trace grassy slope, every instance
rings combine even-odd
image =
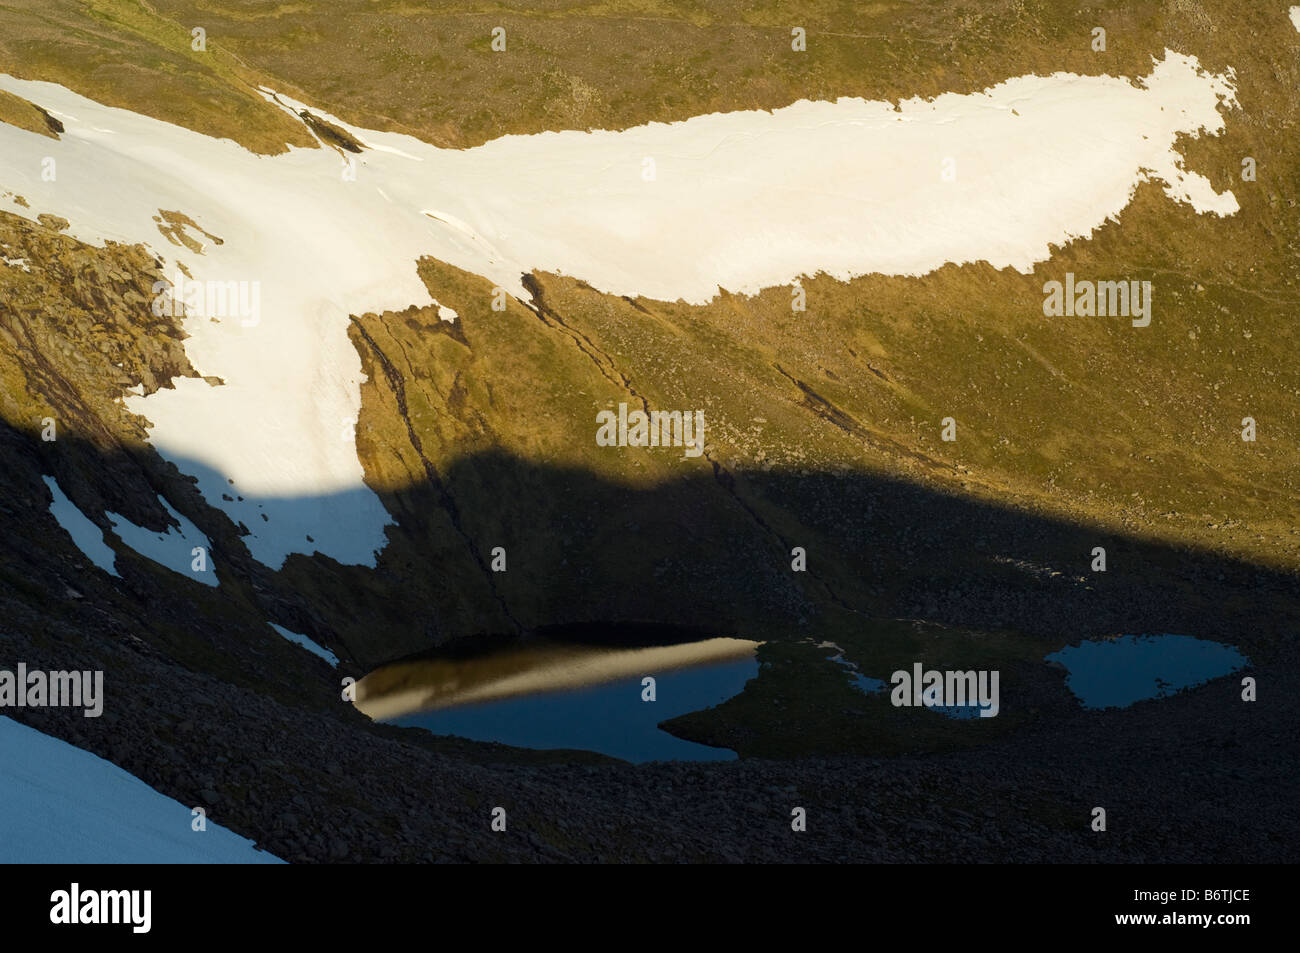
[[[155,0],[154,8],[177,23],[202,25],[243,60],[293,84],[323,106],[366,126],[407,131],[438,145],[471,146],[503,134],[566,128],[620,128],[651,121],[669,121],[709,112],[782,106],[801,98],[824,99],[853,95],[892,99],[984,88],[1017,73],[1060,70],[1144,73],[1147,63],[1145,47],[1124,40],[1166,26],[1191,33],[1200,28],[1194,3],[1166,14],[1157,4],[1047,2],[925,3],[787,2],[755,4],[731,0],[617,0],[601,3],[555,0],[484,3],[338,0],[327,5],[227,0]],[[1089,29],[1104,22],[1115,38],[1102,63],[1088,48]],[[808,52],[791,51],[791,30],[796,25],[808,30]],[[508,32],[505,52],[491,51],[491,30],[499,25]]]
[[[0,121],[51,138],[57,138],[56,127],[52,126],[50,119],[38,108],[26,100],[6,92],[0,91]]]
[[[500,134],[573,126],[616,127],[722,109],[777,106],[801,97],[922,95],[977,88],[1023,72],[1061,70],[1139,74],[1166,45],[1198,55],[1208,68],[1235,68],[1243,107],[1222,139],[1189,144],[1190,165],[1237,194],[1244,211],[1224,221],[1195,215],[1144,189],[1120,224],[1064,251],[1030,278],[983,268],[947,269],[920,282],[876,278],[811,284],[809,313],[791,315],[784,290],[699,310],[676,309],[677,320],[709,321],[723,337],[768,340],[762,374],[779,352],[819,394],[913,449],[973,468],[975,483],[1091,504],[1091,515],[1153,523],[1150,530],[1290,564],[1297,556],[1291,536],[1297,380],[1291,368],[1273,357],[1291,348],[1290,316],[1300,298],[1300,224],[1295,146],[1297,46],[1283,11],[1189,2],[1133,5],[991,4],[975,12],[951,4],[802,4],[755,9],[735,3],[493,4],[482,6],[344,2],[314,9],[298,4],[163,1],[152,5],[98,1],[54,8],[3,33],[23,37],[11,55],[22,74],[55,79],[103,98],[215,132],[218,112],[237,117],[242,141],[257,149],[273,136],[301,143],[306,132],[248,93],[251,80],[283,85],[358,123],[403,129],[438,143],[466,146]],[[1152,279],[1157,290],[1157,322],[1139,333],[1116,321],[1046,321],[1038,311],[1042,282],[1065,273]],[[548,79],[557,70],[591,91],[581,115],[564,106],[566,94]],[[963,426],[957,446],[937,442],[937,418],[952,414]],[[508,52],[492,54],[483,36],[498,22],[508,29]],[[1091,53],[1087,33],[1096,22],[1108,28],[1109,52]],[[1235,439],[1242,415],[1262,423],[1254,447]],[[791,22],[810,30],[809,53],[789,52]],[[1236,176],[1244,154],[1260,162],[1260,181],[1244,184]],[[208,30],[209,53],[188,50],[190,25]],[[128,59],[149,83],[131,84],[119,73]],[[1254,528],[1244,540],[1221,528],[1236,521]],[[105,49],[103,70],[78,43]],[[764,462],[777,463],[781,450],[768,447]],[[158,96],[158,81],[183,85]],[[658,345],[633,340],[646,354]]]
[[[242,65],[218,41],[208,42],[206,52],[193,51],[190,28],[164,18],[147,5],[130,0],[51,0],[22,8],[0,5],[0,71],[24,78],[56,82],[106,104],[149,115],[217,137],[233,139],[260,153],[282,153],[288,145],[311,147],[317,144],[304,127],[264,100],[255,89],[268,78]]]

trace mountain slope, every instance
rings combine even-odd
[[[765,640],[760,676],[728,706],[677,720],[673,731],[761,759],[942,753],[947,762],[892,761],[880,796],[915,801],[953,778],[1025,793],[1035,858],[1150,858],[1228,805],[1251,804],[1250,830],[1279,857],[1295,819],[1283,809],[1295,786],[1272,767],[1288,723],[1298,609],[1300,376],[1293,359],[1300,290],[1300,137],[1296,136],[1300,41],[1284,10],[1189,2],[1088,7],[1006,3],[973,14],[945,4],[803,9],[809,52],[789,51],[790,13],[722,5],[501,8],[509,51],[490,51],[489,17],[447,6],[426,14],[375,4],[320,13],[257,3],[97,2],[0,13],[0,73],[59,83],[88,98],[236,142],[218,146],[274,179],[284,161],[333,185],[349,154],[380,168],[368,129],[406,133],[435,146],[470,147],[506,134],[683,120],[695,114],[855,95],[890,101],[984,87],[1029,73],[1145,77],[1169,49],[1232,81],[1220,135],[1174,136],[1180,170],[1148,171],[1117,215],[1020,269],[970,262],[917,274],[801,277],[807,310],[794,311],[788,283],[692,303],[598,291],[598,279],[557,265],[514,276],[474,267],[473,239],[451,222],[427,250],[396,229],[344,235],[389,277],[292,316],[337,331],[322,354],[260,344],[256,395],[212,437],[178,398],[234,386],[238,365],[199,320],[155,312],[156,282],[176,282],[175,263],[287,233],[281,220],[232,233],[196,210],[222,207],[204,191],[215,171],[175,187],[138,168],[141,190],[157,189],[156,213],[100,245],[55,214],[69,192],[51,182],[48,207],[34,201],[42,156],[79,146],[34,86],[0,97],[0,122],[24,151],[0,156],[0,395],[4,446],[0,592],[14,658],[109,669],[126,737],[53,711],[20,718],[105,755],[186,804],[217,792],[232,827],[288,859],[423,858],[430,838],[455,832],[455,852],[505,858],[534,850],[468,833],[503,785],[524,777],[544,791],[534,833],[549,858],[651,848],[545,826],[556,811],[600,811],[572,792],[588,775],[569,764],[515,773],[521,760],[571,761],[372,728],[339,698],[340,679],[436,645],[584,623],[651,622]],[[1236,644],[1271,691],[1258,713],[1223,682],[1154,708],[1083,718],[1044,655],[1082,637],[1164,630]],[[205,453],[261,438],[271,468],[311,470],[318,443],[265,431],[256,401],[291,393],[301,406],[336,406],[301,369],[347,364],[348,412],[332,448],[357,479],[243,493],[212,463],[149,443],[166,405]],[[814,762],[724,769],[596,769],[601,797],[645,812],[641,834],[690,839],[715,788],[856,791],[878,763],[856,760],[844,778]],[[857,692],[817,645],[827,640],[876,678],[915,661],[1002,669],[1008,704],[993,726],[918,720]],[[619,407],[703,412],[705,452],[600,446],[597,413]],[[1044,315],[1045,286],[1067,278],[1151,282],[1153,321]],[[110,513],[156,533],[180,527],[174,511],[207,539],[207,575],[197,582],[133,549]],[[370,746],[386,769],[447,787],[455,818],[404,822],[408,793],[390,778],[373,806],[364,780]],[[372,563],[307,532],[279,553],[255,507],[278,504],[350,539],[365,516]],[[1124,799],[1143,832],[1101,849],[1078,839],[1080,804],[1095,791]],[[97,570],[52,517],[48,476],[104,535],[121,579]],[[1247,780],[1214,773],[1199,781],[1197,809],[1178,814],[1177,746],[1237,754]],[[908,828],[843,825],[807,856],[881,857]],[[1168,194],[1181,170],[1239,204],[1231,214],[1206,214]],[[674,780],[682,802],[661,816],[629,796],[642,776]],[[192,692],[203,694],[226,762],[214,767],[187,713]],[[291,277],[302,287],[341,287],[346,256],[317,258]],[[706,856],[788,856],[775,840],[706,848]],[[273,622],[339,655],[338,671],[278,636]],[[656,277],[682,257],[670,234],[639,266]],[[241,765],[243,739],[266,761],[285,735],[297,737],[276,769]],[[390,835],[337,844],[316,831],[368,824]],[[1119,752],[1112,767],[1074,751],[1099,736]],[[1242,843],[1195,841],[1204,857],[1239,857]],[[328,244],[329,215],[287,223]],[[682,214],[682,248],[717,225]],[[1086,158],[1111,146],[1104,127],[1076,141]],[[1106,24],[1111,52],[1088,49],[1094,24]],[[209,51],[189,48],[190,25],[206,26]],[[1000,780],[980,779],[976,757],[1001,765]],[[1144,801],[1142,764],[1162,780]],[[447,168],[472,168],[476,155],[456,153]],[[949,850],[979,852],[954,832]],[[441,38],[421,59],[420,35]]]

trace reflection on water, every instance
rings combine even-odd
[[[570,748],[596,751],[632,761],[735,759],[734,752],[679,739],[657,728],[661,721],[713,706],[737,694],[757,672],[754,641],[719,638],[671,645],[620,646],[548,640],[524,642],[470,656],[445,655],[386,665],[358,682],[356,706],[371,718],[399,725],[422,727],[434,733],[533,748]],[[643,701],[643,678],[654,677],[655,701]]]
[[[1249,660],[1231,646],[1181,635],[1128,636],[1107,640],[1086,641],[1047,656],[1046,660],[1063,666],[1068,672],[1066,684],[1086,708],[1126,707],[1137,701],[1169,695],[1181,689],[1198,685],[1248,666]]]

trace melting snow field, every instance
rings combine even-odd
[[[205,498],[251,530],[246,540],[255,558],[276,569],[290,553],[319,551],[341,562],[373,565],[390,517],[365,484],[354,444],[362,368],[346,333],[350,314],[436,304],[443,320],[457,320],[451,307],[435,301],[416,276],[415,260],[425,254],[478,274],[526,301],[521,275],[535,269],[572,274],[605,292],[703,304],[723,289],[746,294],[820,272],[844,279],[868,273],[921,276],[947,263],[982,262],[1023,271],[1123,212],[1139,182],[1158,181],[1170,199],[1218,216],[1237,212],[1237,199],[1183,166],[1176,137],[1222,131],[1222,108],[1235,105],[1232,76],[1203,72],[1195,59],[1168,51],[1143,80],[1061,74],[1016,77],[983,92],[890,103],[850,99],[706,116],[625,130],[508,136],[467,151],[440,150],[407,136],[356,129],[320,111],[366,146],[350,178],[337,151],[296,149],[278,157],[256,156],[235,145],[85,99],[57,85],[0,76],[0,87],[45,107],[67,127],[59,142],[0,123],[0,183],[29,200],[28,218],[46,211],[65,217],[80,240],[147,242],[172,270],[182,261],[197,282],[238,282],[257,313],[186,314],[186,352],[200,374],[221,377],[223,385],[178,378],[174,388],[126,398],[128,408],[149,418],[151,442],[183,471],[195,475]],[[186,228],[202,255],[170,244],[157,230],[159,210],[185,213],[204,231]],[[54,182],[42,178],[45,157],[56,160]]]
[[[339,661],[336,655],[305,636],[291,631],[274,623],[267,623],[284,638],[298,645],[323,659],[332,666],[337,666]]]
[[[220,584],[210,561],[210,545],[208,539],[193,523],[177,512],[159,496],[158,501],[179,524],[179,528],[172,527],[165,533],[159,533],[136,525],[121,515],[111,512],[106,514],[119,538],[136,552],[177,572],[210,586],[216,586]],[[103,533],[64,493],[54,478],[46,476],[44,480],[53,497],[50,510],[56,521],[71,537],[74,543],[93,564],[114,576],[120,576],[116,569],[116,553],[105,541]],[[202,570],[195,571],[195,547],[203,548]]]
[[[0,863],[281,863],[275,856],[255,849],[253,842],[209,821],[205,831],[193,831],[191,809],[161,794],[127,772],[101,758],[0,715],[0,806]]]
[[[166,533],[160,533],[138,526],[116,513],[110,512],[106,514],[118,536],[136,552],[172,570],[214,588],[220,583],[211,562],[210,544],[206,536],[190,521],[171,507],[161,496],[158,501],[179,524],[179,528],[171,526]],[[202,555],[194,554],[196,546],[203,550]],[[201,569],[195,569],[196,557],[200,560]]]
[[[119,576],[115,567],[116,553],[105,543],[103,533],[97,525],[82,513],[78,507],[65,495],[54,477],[42,477],[53,497],[50,507],[51,513],[60,526],[68,533],[79,550],[96,566],[114,576]]]

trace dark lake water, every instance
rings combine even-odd
[[[1182,635],[1160,634],[1156,635],[1131,635],[1108,639],[1089,640],[1046,656],[1045,661],[1058,664],[1067,670],[1066,685],[1086,708],[1125,707],[1141,700],[1163,697],[1245,668],[1251,662],[1232,646]],[[835,643],[822,643],[821,647],[837,652],[827,660],[849,669],[852,685],[864,694],[888,693],[890,687],[885,681],[862,674],[854,663],[847,661]],[[981,708],[974,703],[964,706],[933,706],[930,710],[957,719],[978,718]]]
[[[712,707],[739,693],[758,670],[754,642],[732,639],[710,639],[674,645],[620,646],[534,641],[478,655],[434,657],[399,663],[376,670],[358,683],[357,706],[372,718],[397,725],[421,727],[433,733],[536,749],[575,749],[595,751],[634,762],[661,760],[728,760],[737,757],[733,751],[682,740],[658,728],[659,723],[683,714]],[[646,676],[655,678],[654,701],[643,700]]]
[[[1196,686],[1247,667],[1250,661],[1232,646],[1182,635],[1162,634],[1158,635],[1130,635],[1112,639],[1086,641],[1076,646],[1069,646],[1046,657],[1047,662],[1057,662],[1067,670],[1066,684],[1086,708],[1124,707],[1142,700],[1167,696],[1181,689]]]
[[[738,694],[758,672],[755,641],[715,638],[665,644],[640,644],[600,633],[584,640],[529,639],[483,648],[480,643],[382,667],[357,683],[357,707],[374,719],[444,735],[527,748],[588,750],[635,762],[662,760],[732,760],[735,752],[676,738],[658,725],[677,716],[713,707]],[[1045,660],[1066,669],[1066,686],[1086,708],[1124,707],[1140,700],[1162,697],[1248,667],[1250,661],[1232,646],[1181,635],[1162,634],[1089,640],[1048,655]],[[821,645],[834,653],[827,660],[846,668],[856,689],[872,695],[889,691],[888,683],[860,672],[832,642]],[[980,710],[975,703],[962,707],[936,707],[931,710],[951,718],[977,718]],[[654,678],[654,700],[644,700],[646,676]]]
[[[834,650],[837,654],[828,658],[829,661],[848,669],[851,683],[855,689],[863,694],[872,694],[887,693],[890,687],[885,681],[862,674],[856,664],[845,659],[842,650],[835,643],[821,643],[820,647]],[[979,718],[982,708],[976,701],[963,706],[931,706],[926,709],[952,718],[961,719]]]

